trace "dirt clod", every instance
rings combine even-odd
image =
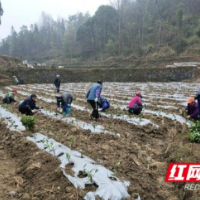
[[[31,200],[31,198],[29,194],[25,193],[22,197],[21,199],[24,200]]]

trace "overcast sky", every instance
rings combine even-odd
[[[91,15],[93,15],[100,5],[110,4],[110,0],[1,0],[2,5],[4,12],[3,16],[1,17],[0,34],[0,40],[4,38],[10,34],[11,26],[14,26],[15,30],[18,32],[23,25],[30,27],[30,24],[36,23],[39,21],[42,11],[48,14],[51,14],[54,20],[57,20],[58,17],[61,17],[67,19],[68,15],[76,14],[78,12],[86,13],[88,10]]]

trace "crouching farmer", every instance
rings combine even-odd
[[[198,104],[198,119],[200,119],[200,87],[198,91],[196,94],[195,99],[197,100]]]
[[[3,99],[3,103],[10,104],[13,102],[15,103],[18,102],[16,95],[17,94],[17,90],[15,89],[13,89],[12,92],[7,93],[4,97]]]
[[[71,108],[71,104],[73,100],[73,95],[70,93],[64,92],[63,94],[59,95],[56,96],[57,102],[57,109],[59,112],[60,108],[62,108],[62,112],[64,112],[66,114],[70,114]]]
[[[194,98],[193,97],[190,97],[189,99],[188,97],[186,110],[187,115],[186,118],[189,119],[193,119],[197,120],[198,116],[198,104],[196,103]]]
[[[108,100],[106,98],[102,97],[100,97],[100,101],[99,106],[101,108],[100,112],[101,110],[102,112],[106,111],[106,109],[110,108],[110,104]]]
[[[142,97],[141,93],[137,93],[135,97],[132,99],[128,105],[129,113],[132,114],[139,115],[141,112],[143,107],[142,104]]]
[[[23,101],[19,106],[19,111],[23,114],[32,116],[30,115],[34,115],[35,111],[36,113],[35,109],[42,109],[43,107],[36,106],[37,96],[34,94],[32,94],[29,98]]]

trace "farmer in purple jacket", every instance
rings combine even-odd
[[[197,100],[198,104],[198,119],[200,119],[200,87],[198,91],[196,94],[195,99]]]
[[[96,81],[98,82],[92,85],[92,86],[87,93],[86,98],[87,98],[87,102],[92,106],[93,110],[91,115],[90,118],[91,119],[95,118],[96,121],[99,117],[98,109],[98,105],[100,100],[100,96],[102,89],[102,81],[98,80],[100,81]]]
[[[187,100],[187,104],[188,104],[186,108],[186,111],[188,115],[186,118],[189,119],[194,118],[192,119],[197,119],[198,113],[198,104],[196,103],[194,98],[192,97],[191,97]]]

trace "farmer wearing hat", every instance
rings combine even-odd
[[[93,110],[90,116],[90,119],[93,119],[93,117],[96,121],[99,118],[98,107],[100,100],[100,96],[102,89],[102,81],[100,80],[98,81],[96,82],[98,83],[93,84],[89,90],[86,95],[87,101],[91,106],[93,109]]]
[[[42,109],[43,107],[36,106],[37,96],[34,94],[32,94],[29,98],[23,101],[19,106],[19,110],[22,114],[29,115],[35,115],[33,114],[37,111],[34,109]]]
[[[198,115],[198,105],[195,101],[195,98],[191,97],[189,99],[188,97],[187,104],[188,104],[186,108],[186,112],[187,114],[186,118],[189,119],[193,119],[191,118],[196,119],[197,119]]]
[[[129,102],[128,107],[129,110],[128,110],[130,114],[132,114],[139,115],[141,112],[143,107],[142,106],[142,97],[141,93],[137,93],[133,99]]]
[[[13,90],[5,95],[3,99],[3,103],[10,104],[13,102],[16,103],[14,102],[18,102],[16,95],[17,94],[17,90],[15,89],[13,89]]]
[[[60,86],[61,82],[60,75],[57,75],[54,81],[54,84],[56,88],[58,94],[60,91]]]

